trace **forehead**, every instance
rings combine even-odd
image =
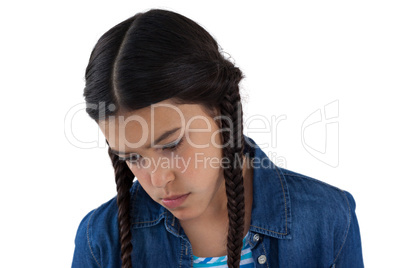
[[[109,117],[105,120],[99,122],[99,126],[106,138],[110,146],[114,149],[120,151],[128,151],[133,148],[137,148],[144,147],[156,139],[165,132],[177,127],[181,129],[174,134],[175,138],[183,135],[185,130],[189,128],[193,129],[195,128],[204,129],[209,129],[214,128],[214,122],[213,115],[205,111],[201,105],[197,104],[181,104],[177,105],[169,102],[161,102],[139,110]]]

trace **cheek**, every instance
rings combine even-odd
[[[183,153],[183,158],[185,162],[185,168],[181,169],[183,176],[195,183],[202,183],[201,180],[205,180],[205,176],[206,178],[210,172],[209,166],[204,163],[206,155],[205,150],[196,148],[190,148],[184,155]]]
[[[182,174],[183,177],[195,187],[202,188],[208,188],[215,185],[219,177],[221,177],[222,170],[220,169],[219,165],[221,164],[217,163],[218,156],[214,154],[207,150],[196,149],[191,151],[191,152],[183,158],[187,160],[186,165],[188,165],[184,172]],[[211,161],[212,157],[215,161],[212,163]],[[198,155],[195,154],[198,153]]]
[[[127,164],[128,166],[130,170],[131,170],[135,177],[139,182],[144,189],[147,188],[148,188],[148,184],[150,184],[150,178],[148,174],[145,169],[139,168],[132,164],[128,163]]]

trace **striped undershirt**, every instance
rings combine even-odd
[[[199,267],[208,267],[223,268],[227,268],[227,256],[217,257],[198,257],[194,255],[193,256],[193,266],[194,268]],[[245,242],[245,237],[243,240],[243,246],[241,254],[240,268],[254,268],[254,262],[252,256],[251,250],[250,249],[250,245]]]

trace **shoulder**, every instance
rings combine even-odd
[[[295,202],[302,202],[306,205],[311,206],[319,205],[320,209],[334,210],[339,213],[343,212],[346,216],[350,214],[350,210],[354,210],[356,205],[352,194],[347,191],[315,178],[283,168],[278,167],[279,171],[284,175],[287,185],[289,188],[291,199]]]
[[[113,265],[120,260],[114,257],[115,256],[119,257],[119,236],[117,216],[118,212],[116,197],[114,197],[97,208],[89,211],[81,221],[78,228],[75,240],[75,248],[72,267],[109,267],[109,265]]]
[[[355,231],[351,232],[353,225],[357,225],[357,221],[355,213],[356,204],[353,195],[347,191],[312,177],[282,168],[278,168],[283,175],[289,190],[292,213],[292,219],[293,233],[303,233],[303,237],[307,240],[311,240],[315,244],[325,242],[319,242],[317,237],[326,241],[326,246],[333,254],[334,262],[345,250],[345,245],[348,240],[353,239],[359,234]],[[328,240],[333,242],[328,244]]]

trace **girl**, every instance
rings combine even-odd
[[[254,141],[243,134],[242,107],[238,84],[243,77],[241,70],[224,58],[217,43],[212,36],[192,20],[171,11],[153,9],[143,13],[139,13],[113,27],[102,36],[92,51],[86,71],[86,86],[84,92],[88,115],[96,121],[103,133],[109,146],[108,151],[115,173],[117,196],[85,216],[78,229],[75,241],[76,245],[72,267],[314,267],[363,267],[361,244],[354,200],[350,193],[306,176],[274,165]]]

